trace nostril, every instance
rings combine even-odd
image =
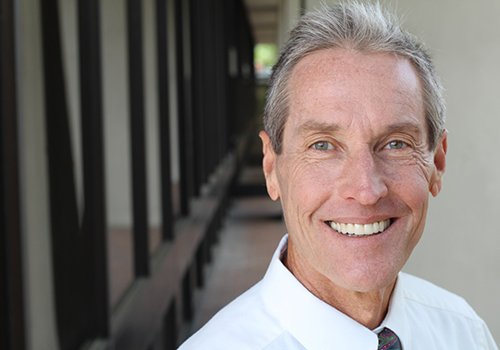
[[[363,205],[373,205],[383,198],[387,196],[388,192],[387,186],[383,182],[378,184],[373,184],[351,185],[349,191],[349,195],[345,198],[354,200],[358,202]]]

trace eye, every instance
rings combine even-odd
[[[315,142],[311,147],[315,150],[322,151],[326,151],[331,150],[335,147],[329,142],[325,141],[317,141],[319,142]]]
[[[392,140],[394,141],[390,141],[386,146],[386,148],[393,150],[399,150],[408,147],[408,145],[406,142],[399,140]]]

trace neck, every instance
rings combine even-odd
[[[389,285],[382,288],[367,292],[362,292],[340,287],[331,280],[313,269],[309,268],[300,259],[295,259],[293,255],[288,253],[283,256],[283,263],[302,284],[313,294],[320,299],[361,324],[370,329],[374,329],[381,324],[387,313],[389,303],[395,284],[395,280]]]

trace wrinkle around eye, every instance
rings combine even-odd
[[[381,153],[384,154],[383,159],[391,163],[396,162],[400,166],[408,166],[417,165],[422,171],[432,165],[432,154],[429,154],[425,145],[423,144],[418,145],[414,145],[408,144],[407,146],[401,149],[390,149],[384,148],[386,152]]]

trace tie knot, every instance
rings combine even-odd
[[[388,328],[383,328],[381,332],[378,335],[378,342],[379,340],[378,350],[400,350],[402,349],[400,341],[398,337],[393,331]]]

